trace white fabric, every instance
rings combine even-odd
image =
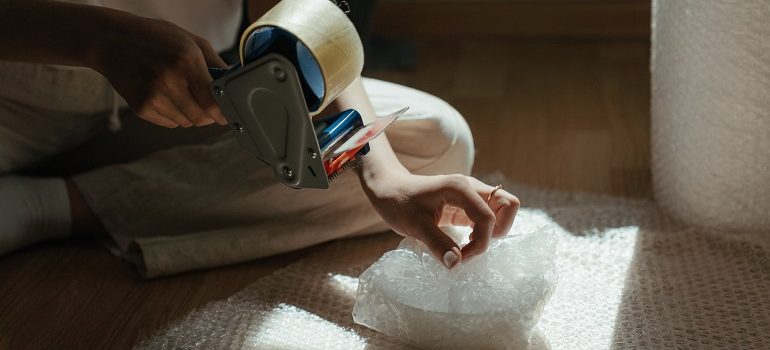
[[[129,116],[126,129],[107,138],[125,141],[103,145],[98,143],[87,145],[98,155],[109,158],[133,149],[152,148],[155,141],[166,143],[158,152],[129,157],[136,160],[129,163],[112,165],[79,174],[74,179],[89,204],[110,233],[107,243],[113,252],[136,263],[141,273],[150,277],[233,263],[293,250],[348,235],[377,232],[387,229],[367,200],[354,173],[349,171],[335,180],[330,190],[294,190],[277,183],[271,170],[240,147],[227,128],[210,127],[197,129],[169,130],[156,127]],[[411,171],[421,174],[470,173],[474,151],[470,130],[460,114],[445,102],[431,95],[399,85],[365,78],[364,86],[377,113],[382,116],[408,105],[410,110],[386,131],[399,160]],[[0,96],[0,174],[14,171],[88,141],[104,124],[104,114],[70,113],[22,103]],[[187,136],[213,129],[213,133],[201,138]],[[65,90],[67,83],[49,87],[53,90]],[[347,224],[343,229],[338,226],[339,221]],[[111,158],[101,163],[116,163]],[[90,157],[86,161],[92,163],[97,160]]]
[[[688,223],[721,229],[770,230],[770,105],[770,0],[658,0],[653,2],[652,71],[652,171],[656,200],[671,214]]]
[[[547,341],[552,349],[668,348],[689,349],[766,349],[770,341],[770,235],[711,231],[686,226],[669,219],[651,201],[616,198],[598,195],[548,191],[516,186],[496,176],[485,180],[490,183],[502,183],[521,198],[525,206],[516,220],[546,223],[555,230],[560,240],[557,256],[558,285],[542,316],[539,327],[543,334],[531,348],[544,348]],[[181,318],[139,344],[139,349],[206,348],[273,349],[387,349],[404,347],[381,334],[353,324],[351,314],[357,286],[356,276],[388,249],[395,247],[399,240],[395,234],[336,241],[316,253],[265,278],[226,299],[213,302]]]
[[[292,189],[278,183],[272,170],[243,149],[226,129],[227,134],[212,141],[166,149],[129,163],[108,166],[75,176],[74,180],[91,207],[106,227],[120,255],[129,258],[141,250],[140,272],[151,277],[234,263],[297,249],[348,235],[377,232],[387,229],[366,198],[355,172],[347,171],[335,179],[328,190]],[[365,78],[364,86],[378,115],[388,114],[407,105],[411,108],[385,131],[395,152],[402,164],[414,173],[429,174],[469,173],[473,158],[473,143],[469,128],[459,113],[443,101],[425,93],[399,85]]]
[[[70,233],[70,206],[66,186],[64,180],[57,178],[32,178],[16,176],[1,176],[0,181],[0,256],[7,253],[33,243],[51,239],[67,237]]]

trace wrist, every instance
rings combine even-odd
[[[363,164],[357,171],[362,187],[368,196],[385,197],[407,179],[412,174],[398,162],[385,162],[375,154],[366,155]]]

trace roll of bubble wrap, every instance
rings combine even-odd
[[[682,221],[699,226],[756,231],[770,230],[770,2],[766,0],[655,0],[653,4],[652,59],[652,167],[655,198],[665,210]]]

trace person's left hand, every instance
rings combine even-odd
[[[154,124],[167,128],[199,126],[205,126],[216,122],[221,125],[226,125],[227,121],[209,91],[208,86],[212,79],[207,67],[226,67],[225,63],[217,54],[208,41],[172,23],[161,20],[147,18],[120,12],[111,12],[114,30],[107,30],[100,34],[102,45],[93,45],[98,49],[92,56],[96,57],[91,67],[105,76],[139,117]]]
[[[423,242],[440,261],[450,268],[463,259],[483,253],[488,248],[491,237],[504,235],[508,233],[520,204],[518,198],[500,188],[489,198],[494,188],[470,176],[458,175],[421,176],[406,173],[388,175],[386,180],[375,184],[366,184],[364,187],[372,203],[380,215],[391,228],[400,235],[413,237]],[[470,242],[460,250],[457,244],[438,227],[450,224],[473,227]]]

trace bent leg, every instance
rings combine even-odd
[[[386,134],[401,163],[414,174],[432,175],[459,173],[469,175],[473,164],[475,151],[471,132],[466,122],[460,113],[447,103],[439,98],[421,91],[393,83],[372,79],[363,79],[364,87],[378,115],[383,115],[406,106],[410,108],[392,127],[386,130]]]
[[[62,69],[50,66],[18,63],[0,62],[0,255],[39,241],[65,237],[70,234],[71,210],[65,181],[60,178],[37,178],[20,176],[16,174],[59,154],[78,146],[106,127],[107,107],[98,105],[95,90],[105,86],[96,84],[97,79],[92,79],[97,73],[74,69]]]
[[[56,111],[44,108],[26,105],[16,101],[0,97],[0,175],[14,172],[27,167],[82,144],[106,127],[106,113],[76,113]]]
[[[74,180],[91,207],[104,224],[115,244],[115,251],[137,263],[144,274],[151,277],[234,263],[293,250],[345,236],[381,231],[387,229],[366,198],[354,172],[347,172],[334,181],[329,190],[291,189],[277,183],[271,170],[241,148],[232,137],[224,137],[212,143],[177,147],[155,153],[134,162],[106,167],[76,176]],[[409,102],[411,109],[386,132],[399,158],[412,171],[423,174],[469,172],[473,156],[473,145],[469,129],[460,115],[443,101],[419,91],[388,83],[366,80],[365,86],[379,115],[391,112]]]
[[[107,126],[107,117],[114,101],[114,97],[107,81],[97,73],[88,69],[9,62],[0,62],[0,175],[15,171],[79,145],[92,137]]]

